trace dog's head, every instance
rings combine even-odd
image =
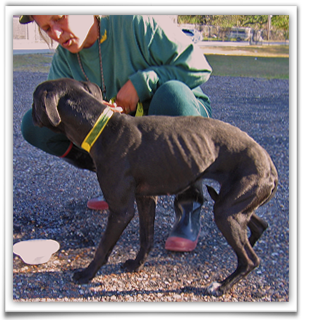
[[[102,100],[102,94],[100,88],[95,84],[88,82],[79,81],[65,78],[67,79],[62,79],[46,81],[38,85],[33,94],[32,115],[34,124],[40,127],[47,127],[55,131],[61,122],[61,117],[58,109],[62,98],[64,102],[69,103],[78,99],[82,99],[83,93],[88,93],[98,100]]]

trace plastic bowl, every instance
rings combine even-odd
[[[19,243],[14,244],[13,248],[13,252],[17,255],[27,264],[33,265],[42,264],[48,262],[52,255],[54,253],[58,251],[60,247],[59,243],[57,241],[48,239],[47,240],[43,239],[33,239],[35,240],[30,240],[18,242]]]

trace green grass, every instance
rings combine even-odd
[[[52,58],[53,54],[19,54],[17,55],[13,55],[13,71],[22,71],[39,72],[48,73],[50,68]]]
[[[213,55],[206,55],[206,57],[213,70],[213,75],[219,76],[242,77],[251,77],[273,79],[289,79],[289,58],[281,58],[259,57],[247,56]]]
[[[288,57],[271,57],[269,53],[273,53],[281,52],[289,49],[273,48],[277,46],[271,46],[269,47],[263,48],[261,52],[258,51],[258,56],[256,61],[254,56],[250,56],[244,55],[240,56],[234,55],[207,54],[206,57],[213,69],[213,75],[219,76],[246,77],[255,77],[273,79],[273,78],[282,79],[289,79],[289,61]],[[25,55],[13,55],[13,71],[23,71],[48,73],[51,64],[52,54],[29,54]],[[244,49],[252,50],[252,47],[224,47],[224,50],[240,50],[244,51]],[[266,52],[268,56],[264,56]]]
[[[211,49],[215,49],[215,51],[223,55],[227,54],[228,55],[249,56],[260,57],[258,56],[267,57],[282,57],[289,58],[289,45],[272,45],[268,46],[268,45],[257,46],[253,46],[204,46],[201,48]]]

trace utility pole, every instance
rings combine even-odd
[[[268,15],[268,33],[267,31],[268,35],[267,37],[268,39],[269,42],[270,36],[271,23],[271,19],[272,15]]]

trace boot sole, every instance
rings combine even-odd
[[[108,203],[104,201],[99,198],[95,198],[93,199],[92,199],[87,202],[87,206],[89,209],[96,210],[105,210],[109,209]]]
[[[191,240],[179,237],[169,237],[166,242],[165,245],[165,249],[170,251],[185,252],[193,251],[196,247],[198,242],[198,237],[195,241],[191,241]]]

